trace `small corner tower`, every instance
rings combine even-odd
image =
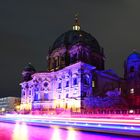
[[[132,108],[140,108],[140,53],[139,53],[134,50],[127,58],[124,64],[124,77],[126,81],[127,97],[128,95],[129,100],[129,104],[131,107]]]
[[[32,63],[28,63],[27,67],[26,65],[22,72],[22,81],[27,81],[31,80],[31,75],[35,73],[36,72],[35,68],[30,64]]]

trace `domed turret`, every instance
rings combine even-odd
[[[27,66],[26,65],[22,72],[22,77],[23,81],[27,81],[31,80],[31,75],[35,73],[37,71],[35,69],[31,64],[30,62]]]
[[[127,57],[127,58],[125,62],[124,68],[125,72],[124,71],[125,79],[130,79],[128,80],[134,79],[136,79],[140,76],[137,77],[136,75],[138,74],[135,74],[140,72],[140,54],[138,52],[134,51]]]
[[[140,83],[140,54],[138,52],[134,51],[127,57],[127,58],[125,62],[124,68],[125,72],[124,70],[124,75],[126,82],[126,87],[127,91],[126,92],[128,96],[130,106],[134,108],[139,108],[140,104],[140,100],[135,100],[140,97],[140,85],[139,87]]]
[[[140,53],[139,53],[135,51],[134,52],[130,54],[127,58],[127,61],[131,61],[140,60]]]

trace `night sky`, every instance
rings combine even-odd
[[[23,69],[30,61],[37,71],[43,70],[44,72],[47,68],[47,63],[46,59],[48,47],[51,46],[57,37],[64,32],[72,28],[75,13],[79,13],[79,18],[82,30],[91,33],[98,41],[100,45],[104,48],[106,59],[106,69],[111,68],[120,75],[123,75],[123,65],[124,61],[131,52],[135,49],[140,53],[140,0],[68,0],[11,0],[1,0],[0,3],[0,97],[9,96],[20,96],[20,88],[19,84],[21,80],[21,73]]]

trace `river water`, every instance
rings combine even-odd
[[[105,134],[101,133],[87,132],[77,131],[72,128],[68,128],[68,130],[63,129],[59,129],[59,127],[58,126],[46,127],[39,127],[29,126],[24,123],[21,124],[17,123],[16,124],[2,123],[0,121],[0,140],[140,140],[140,138],[136,137],[132,137],[126,136],[117,135]]]

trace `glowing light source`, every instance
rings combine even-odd
[[[131,88],[130,91],[131,94],[135,93],[134,92],[134,88]]]
[[[1,111],[4,112],[5,110],[5,108],[2,108]]]
[[[134,110],[129,110],[129,113],[133,114],[134,112]]]
[[[80,26],[76,25],[74,25],[73,28],[73,30],[78,30],[76,31],[80,30]]]
[[[21,107],[19,106],[21,105],[17,105],[16,107],[16,111],[19,111]]]
[[[92,81],[92,87],[95,87],[95,81]]]
[[[78,19],[78,15],[76,13],[75,18],[75,24],[73,26],[73,30],[79,31],[80,29],[80,25]]]

